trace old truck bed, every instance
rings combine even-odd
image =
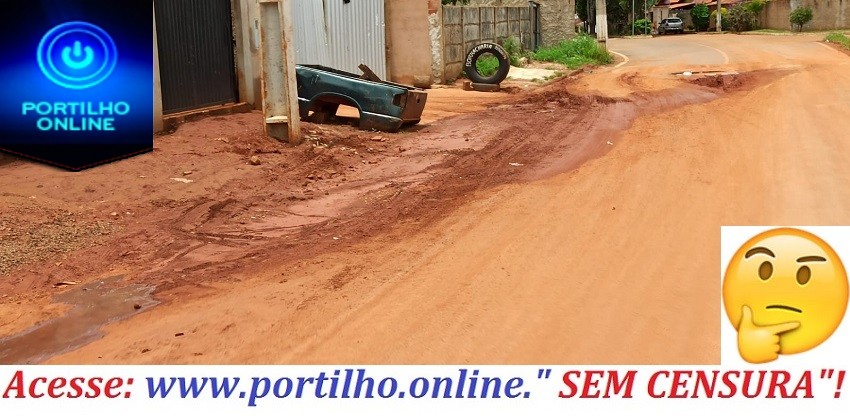
[[[415,124],[419,122],[426,103],[427,94],[424,90],[391,82],[366,80],[355,74],[317,65],[296,65],[296,72],[300,113],[302,118],[321,123],[327,121],[335,115],[339,105],[353,106],[358,109],[360,116],[360,128],[396,132],[404,125]]]

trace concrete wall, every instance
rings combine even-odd
[[[405,84],[410,84],[420,87],[430,87],[432,80],[432,63],[429,17],[429,4],[420,0],[391,0],[385,2],[387,49],[387,62],[389,77],[392,81]]]
[[[541,40],[543,45],[549,45],[556,44],[562,40],[572,38],[575,34],[575,0],[534,0],[534,2],[540,5],[541,33]],[[471,0],[469,5],[494,6],[529,7],[529,0]]]
[[[466,7],[444,6],[440,18],[430,19],[441,27],[432,32],[432,48],[441,50],[441,67],[434,70],[439,83],[457,79],[463,70],[463,63],[466,53],[477,44],[484,42],[500,42],[506,38],[512,36],[520,40],[525,48],[530,48],[532,40],[530,12],[529,7]],[[434,55],[440,53],[435,50]]]
[[[829,30],[850,28],[850,0],[773,0],[768,3],[760,18],[761,27],[775,29],[790,29],[789,13],[796,7],[805,6],[812,8],[814,18],[811,22],[804,26],[804,30]]]

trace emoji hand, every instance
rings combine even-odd
[[[753,314],[751,308],[745,305],[742,309],[742,317],[738,329],[738,343],[739,351],[743,359],[748,362],[756,364],[761,363],[766,363],[777,359],[780,351],[780,341],[779,334],[793,330],[799,327],[800,323],[796,321],[773,325],[765,326],[759,326],[753,323]]]

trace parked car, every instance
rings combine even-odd
[[[661,35],[672,32],[679,33],[684,33],[684,22],[679,18],[669,18],[661,21],[658,27],[658,31],[659,35]]]
[[[371,79],[335,69],[316,65],[296,65],[296,73],[300,114],[302,118],[318,123],[325,123],[334,117],[340,105],[351,106],[359,110],[359,128],[367,130],[376,130],[396,132],[404,125],[413,125],[419,122],[426,103],[427,94],[423,89],[382,81],[372,74]]]

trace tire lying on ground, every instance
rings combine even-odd
[[[464,64],[464,70],[468,78],[474,83],[489,84],[498,84],[506,78],[510,69],[510,59],[506,50],[500,45],[493,43],[482,43],[472,48],[467,55]],[[499,63],[499,67],[495,73],[487,77],[481,75],[478,71],[476,64],[479,59],[488,52],[496,57]]]

